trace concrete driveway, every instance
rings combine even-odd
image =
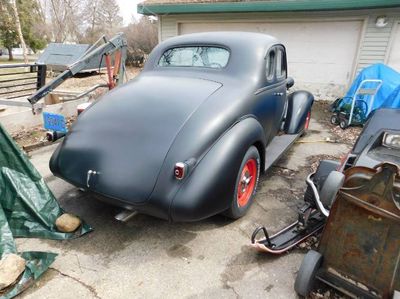
[[[64,209],[80,216],[93,226],[95,231],[79,239],[64,241],[57,241],[33,239],[18,239],[17,244],[20,251],[27,250],[50,251],[59,254],[54,264],[36,283],[19,297],[26,298],[180,298],[298,298],[293,289],[295,277],[306,250],[296,249],[289,254],[276,257],[258,253],[249,248],[250,236],[255,227],[263,224],[273,232],[296,220],[296,208],[302,197],[306,186],[304,180],[310,169],[310,164],[318,159],[321,154],[338,156],[348,151],[349,146],[337,143],[309,142],[299,143],[273,168],[261,178],[256,200],[247,215],[235,223],[219,215],[197,223],[170,223],[144,215],[137,215],[124,224],[113,219],[117,209],[96,200],[90,196],[81,192],[71,185],[51,175],[47,165],[55,146],[46,147],[32,153],[32,161],[45,178]],[[315,141],[331,136],[328,129],[312,119],[309,134],[301,140]]]

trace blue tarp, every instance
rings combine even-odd
[[[400,73],[389,67],[381,63],[378,63],[365,68],[361,71],[353,82],[344,99],[341,104],[342,105],[351,103],[351,99],[354,95],[357,89],[363,80],[370,79],[377,79],[382,80],[383,83],[377,94],[375,96],[374,103],[372,109],[369,107],[370,111],[383,107],[388,108],[400,108]],[[370,82],[371,86],[363,86],[369,88],[374,87],[377,85]]]

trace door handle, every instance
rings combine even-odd
[[[283,96],[283,93],[281,92],[277,92],[273,94],[276,96]]]

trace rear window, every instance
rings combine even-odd
[[[169,49],[163,53],[159,61],[158,65],[162,67],[201,67],[214,68],[218,69],[223,68],[227,65],[229,58],[230,54],[228,50],[219,47],[203,46],[189,46],[187,47],[178,47]]]

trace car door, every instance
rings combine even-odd
[[[284,47],[280,45],[275,46],[276,51],[275,68],[275,81],[277,86],[275,92],[274,90],[274,95],[277,101],[276,106],[276,115],[277,117],[275,125],[277,130],[280,130],[283,121],[286,113],[287,103],[287,65],[286,52]]]
[[[284,47],[280,45],[277,45],[270,48],[266,54],[265,62],[264,81],[263,87],[258,92],[259,99],[262,109],[260,109],[261,115],[260,120],[263,124],[267,140],[270,141],[278,132],[280,130],[285,111],[286,99],[286,56]]]

